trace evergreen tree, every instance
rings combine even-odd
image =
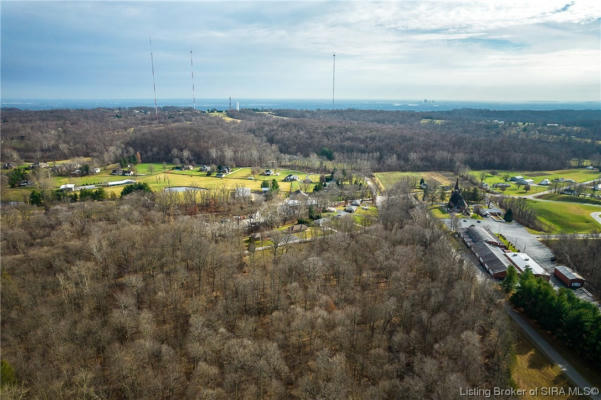
[[[8,182],[11,188],[12,187],[13,188],[17,186],[21,181],[26,180],[28,176],[24,168],[14,168],[7,174],[8,178]]]
[[[507,269],[506,275],[501,285],[503,289],[506,293],[508,293],[512,292],[515,287],[517,283],[519,278],[517,272],[513,266],[509,266]]]
[[[152,192],[150,188],[146,182],[142,183],[138,182],[138,183],[128,185],[124,187],[121,193],[121,197],[123,197],[133,192],[137,191],[141,191],[150,193]]]
[[[30,204],[40,206],[43,204],[43,195],[40,191],[34,190],[31,191],[29,198]]]
[[[508,208],[504,216],[504,220],[507,222],[512,222],[513,220],[513,212],[511,208]]]

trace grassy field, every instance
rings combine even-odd
[[[224,121],[229,122],[234,122],[238,123],[241,122],[240,120],[229,117],[225,111],[221,111],[223,112],[210,112],[209,115],[216,117],[222,118]]]
[[[208,176],[203,172],[197,170],[189,171],[178,171],[172,170],[173,164],[151,163],[143,163],[136,166],[138,176],[119,176],[109,175],[112,169],[117,168],[117,164],[104,167],[99,174],[81,177],[52,177],[53,183],[56,189],[63,184],[72,183],[77,186],[99,184],[127,179],[134,180],[147,183],[153,191],[158,191],[170,186],[194,186],[212,190],[223,188],[232,189],[239,187],[246,187],[254,191],[260,191],[262,181],[266,180],[271,182],[274,178],[278,182],[281,192],[285,193],[301,189],[308,192],[313,190],[314,185],[297,182],[283,182],[284,178],[289,174],[297,175],[301,180],[308,176],[314,182],[319,182],[319,175],[306,173],[299,171],[285,169],[277,170],[280,176],[273,176],[253,175],[250,167],[235,168],[233,172],[222,178],[218,178],[214,175]],[[3,201],[24,201],[30,194],[32,187],[16,188],[10,188],[2,186],[1,196]],[[105,187],[106,193],[114,193],[119,196],[124,186]]]
[[[573,386],[566,376],[562,372],[559,366],[554,364],[543,354],[525,337],[520,333],[518,336],[515,351],[516,356],[511,371],[512,379],[518,389],[526,389],[526,394],[523,398],[534,399],[552,398],[548,396],[546,397],[539,394],[538,396],[529,394],[528,390],[537,388],[548,387],[562,387],[567,393],[569,387]],[[579,397],[565,395],[551,397],[557,399],[575,399]]]
[[[170,163],[141,163],[136,166],[137,173],[146,175],[149,174],[154,174],[171,170],[175,165]]]
[[[493,184],[505,182],[505,177],[517,176],[521,176],[527,179],[533,179],[536,185],[544,179],[552,180],[557,178],[572,179],[578,182],[584,182],[599,179],[601,174],[597,171],[580,168],[578,169],[572,169],[549,171],[496,171],[497,175],[492,175],[489,170],[483,171],[471,171],[470,174],[479,180],[482,173],[486,173],[486,178],[483,180],[492,188]],[[506,182],[513,185],[502,193],[508,195],[522,195],[542,192],[551,188],[548,186],[544,186],[532,185],[529,192],[524,191],[524,185],[519,188],[512,182]]]
[[[481,171],[472,171],[469,173],[479,181],[481,173],[486,173],[486,178],[483,180],[492,187],[493,184],[505,182],[504,178],[519,175],[527,179],[533,179],[536,184],[544,179],[548,179],[551,181],[556,178],[572,179],[578,182],[585,182],[601,178],[599,171],[580,168],[550,171],[496,171],[496,175],[490,174],[491,170]],[[384,189],[388,189],[404,177],[414,177],[418,179],[423,178],[426,180],[435,180],[444,185],[451,185],[454,181],[455,177],[454,173],[446,171],[402,172],[400,171],[393,171],[389,172],[379,172],[374,174],[377,181]],[[504,194],[509,195],[522,195],[542,192],[550,188],[547,186],[542,186],[532,185],[529,192],[525,191],[522,185],[519,190],[511,181],[512,187],[506,189]]]
[[[374,174],[375,178],[379,181],[380,185],[387,189],[391,187],[405,177],[413,177],[419,179],[423,178],[426,180],[435,180],[444,185],[451,185],[453,181],[453,173],[449,172],[438,172],[434,171],[416,172],[406,172],[394,171],[392,172],[379,172]]]
[[[601,199],[597,199],[588,197],[579,197],[568,195],[559,194],[551,193],[547,193],[549,194],[544,194],[536,198],[548,200],[559,201],[570,202],[574,202],[586,204],[594,204],[601,205]]]
[[[434,217],[443,219],[450,218],[450,214],[447,212],[446,207],[436,205],[430,207],[429,210]]]
[[[539,219],[546,227],[545,231],[551,233],[588,233],[601,231],[601,225],[594,221],[590,215],[592,212],[601,211],[601,207],[591,205],[557,202],[547,202],[528,200],[528,204],[535,210]]]

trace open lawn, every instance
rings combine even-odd
[[[136,165],[136,170],[138,174],[145,175],[149,175],[167,171],[171,170],[175,165],[170,163],[143,163]]]
[[[443,219],[450,218],[450,214],[447,212],[446,207],[437,205],[436,205],[429,207],[429,210],[434,217]]]
[[[573,386],[566,376],[562,372],[560,367],[554,364],[531,343],[531,342],[519,332],[515,349],[515,359],[511,369],[511,377],[517,388],[522,389],[526,389],[526,394],[523,398],[535,399],[551,398],[540,395],[540,389],[538,397],[529,394],[528,389],[543,388],[554,387],[563,388],[566,393],[569,387]],[[566,395],[562,396],[552,396],[556,399],[575,399],[579,397]]]
[[[415,177],[418,181],[422,178],[427,181],[430,180],[435,180],[444,185],[451,185],[453,181],[453,173],[449,172],[438,172],[434,171],[416,172],[409,172],[394,171],[390,172],[380,172],[374,173],[375,178],[379,181],[380,185],[386,189],[390,188],[404,177]]]
[[[508,195],[523,195],[542,192],[551,189],[551,186],[539,186],[538,183],[545,179],[553,180],[557,178],[572,179],[577,182],[584,182],[599,179],[601,175],[597,170],[589,170],[582,168],[577,169],[572,169],[549,171],[495,171],[496,175],[491,174],[491,170],[479,171],[471,171],[470,174],[479,180],[482,173],[486,173],[486,178],[483,180],[494,190],[500,191],[500,189],[493,189],[493,184],[505,182],[505,179],[513,176],[521,176],[527,179],[533,179],[535,184],[531,186],[530,191],[526,192],[523,185],[518,189],[516,185],[512,182],[506,182],[512,185],[502,193]]]
[[[264,169],[260,169],[261,173],[257,174],[252,174],[252,169],[249,167],[243,167],[241,168],[235,168],[233,172],[228,175],[227,174],[227,178],[234,178],[247,179],[252,176],[256,180],[266,180],[271,181],[274,179],[279,182],[282,182],[284,178],[288,175],[296,175],[302,180],[308,176],[313,182],[317,183],[320,179],[320,175],[316,174],[309,174],[297,170],[283,169],[275,169],[274,171],[280,175],[276,176],[267,176],[260,174],[266,170]]]
[[[544,224],[546,233],[588,233],[601,231],[601,225],[596,222],[590,215],[592,212],[601,211],[601,207],[592,205],[558,202],[547,202],[528,200],[528,205],[535,210],[540,221]]]
[[[229,122],[236,122],[238,123],[242,121],[240,120],[229,117],[225,111],[221,111],[223,112],[210,112],[209,115],[216,117],[222,118],[224,121]]]
[[[356,223],[363,226],[368,226],[376,222],[378,214],[377,207],[373,206],[368,206],[368,210],[365,210],[360,207],[352,214],[355,222]]]

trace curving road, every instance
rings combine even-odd
[[[594,386],[584,377],[560,354],[537,332],[530,325],[523,317],[507,304],[504,305],[505,309],[508,314],[520,327],[546,356],[558,365],[562,371],[566,374],[571,381],[582,389],[587,388],[593,388]],[[601,395],[591,395],[590,398],[596,400],[601,400]]]
[[[548,194],[553,192],[553,188],[548,190],[523,196],[519,196],[521,197],[533,200],[549,202],[557,202],[554,200],[550,200],[540,199],[537,197],[544,195],[544,194]],[[592,180],[584,182],[578,182],[575,184],[582,185],[589,184],[598,181],[598,179],[594,179],[596,180]],[[583,203],[578,203],[581,204]]]
[[[601,224],[601,212],[594,212],[590,214],[593,219],[598,223]]]

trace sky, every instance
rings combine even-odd
[[[2,0],[1,5],[1,94],[4,99],[146,99],[153,97],[149,37],[152,37],[157,93],[159,99],[192,97],[190,55],[192,49],[197,98],[326,99],[332,96],[332,54],[336,52],[336,97],[340,99],[421,99],[513,102],[528,101],[601,101],[601,0],[419,0],[375,2],[326,1],[118,2],[39,2]]]

